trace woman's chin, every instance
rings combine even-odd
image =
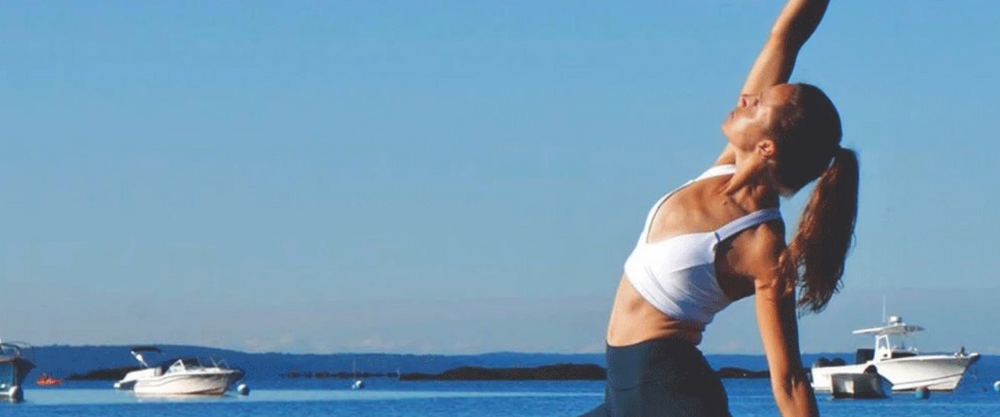
[[[726,137],[727,141],[731,141],[730,127],[728,121],[729,120],[725,121],[720,125],[720,129],[723,135]]]

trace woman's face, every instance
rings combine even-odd
[[[731,144],[742,151],[751,151],[760,140],[769,139],[774,140],[774,129],[780,119],[782,109],[791,99],[794,87],[788,84],[781,84],[769,88],[757,95],[741,95],[739,102],[736,107],[722,124],[722,129]]]

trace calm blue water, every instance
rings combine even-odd
[[[184,398],[138,398],[131,393],[111,390],[106,383],[72,383],[60,388],[27,388],[25,402],[18,404],[0,403],[0,416],[78,416],[82,417],[217,416],[361,416],[398,417],[469,416],[574,416],[589,410],[601,402],[603,385],[599,382],[401,382],[385,379],[369,379],[366,390],[350,391],[348,380],[291,380],[251,382],[252,393],[246,398],[232,394],[220,397]],[[965,417],[1000,416],[1000,395],[992,390],[993,379],[974,376],[963,381],[963,385],[953,393],[932,393],[928,400],[918,400],[911,394],[899,394],[888,400],[833,400],[821,393],[818,397],[823,416],[874,416],[887,417],[960,416]],[[734,416],[777,416],[768,380],[725,380]]]

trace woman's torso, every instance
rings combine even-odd
[[[644,235],[645,241],[638,245],[660,243],[679,236],[715,231],[733,221],[756,211],[767,208],[752,198],[742,198],[727,195],[722,192],[732,175],[718,175],[692,182],[670,194],[652,213]],[[696,320],[672,317],[651,304],[632,284],[626,272],[621,278],[612,310],[607,336],[607,343],[612,346],[625,346],[653,339],[668,338],[680,338],[696,344],[700,343],[705,324]],[[752,295],[754,291],[753,278],[737,273],[733,265],[739,262],[743,249],[751,244],[755,234],[753,226],[716,245],[714,255],[714,278],[720,291],[728,301],[734,301]]]

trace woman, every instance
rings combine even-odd
[[[782,416],[818,415],[815,398],[805,374],[799,353],[796,308],[814,312],[822,310],[839,286],[854,227],[857,208],[858,166],[854,152],[840,147],[841,131],[839,115],[831,101],[815,86],[787,83],[798,51],[816,29],[828,5],[828,0],[790,0],[781,12],[762,51],[751,69],[735,108],[721,126],[729,142],[714,166],[695,180],[663,197],[650,211],[636,247],[627,260],[611,313],[607,337],[608,376],[604,403],[586,416],[729,416],[725,389],[696,347],[708,322],[731,302],[754,295],[756,315],[768,363],[774,395]],[[788,246],[778,206],[780,195],[789,196],[817,178],[818,182],[802,215],[797,233]]]

